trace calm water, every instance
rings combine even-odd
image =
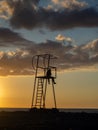
[[[98,113],[98,109],[63,109],[65,108],[61,109],[63,108],[59,109],[60,112],[81,112],[94,113]],[[9,112],[13,111],[11,112],[16,111],[28,111],[30,109],[28,108],[0,108],[0,112],[3,111],[11,111]]]

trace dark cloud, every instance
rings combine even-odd
[[[16,28],[24,28],[28,29],[35,28],[37,26],[38,22],[38,18],[36,17],[36,13],[33,9],[31,12],[31,9],[25,8],[21,9],[20,8],[17,12],[16,10],[15,13],[12,17],[10,21],[12,26]],[[19,11],[20,9],[22,11]]]
[[[84,8],[81,7],[87,4],[84,2],[79,2],[75,0],[76,1],[71,2],[71,0],[70,0],[69,4],[68,1],[65,5],[67,4],[68,8],[66,6],[61,8],[57,10],[54,9],[56,8],[50,8],[40,7],[39,5],[39,1],[41,0],[5,0],[4,2],[0,2],[1,10],[0,17],[3,19],[9,20],[10,21],[10,25],[14,28],[21,28],[32,29],[41,27],[45,27],[52,30],[62,30],[77,27],[94,27],[98,26],[98,13],[97,9],[92,8],[87,6]],[[63,2],[58,1],[58,5]],[[70,11],[69,7],[70,8],[72,8]],[[78,7],[79,5],[79,9],[77,9]],[[60,5],[64,6],[63,5],[63,4]],[[70,7],[68,5],[72,6]],[[78,6],[75,6],[76,5]]]
[[[62,29],[62,30],[70,28],[79,27],[94,27],[98,26],[98,12],[93,8],[89,8],[78,10],[66,11],[68,10],[64,9],[56,11],[52,9],[48,9],[40,7],[37,7],[35,8],[29,4],[22,4],[24,3],[20,1],[18,1],[16,5],[14,7],[14,11],[12,16],[10,20],[10,24],[15,28],[22,28],[31,29],[39,27],[46,27],[52,30],[58,30]],[[31,0],[27,2],[29,3],[30,3]],[[26,3],[26,1],[23,2],[25,3]]]
[[[16,27],[17,28],[21,28],[21,27],[29,29],[31,28],[31,25],[33,29],[36,24],[37,19],[36,14],[35,7],[39,0],[35,1],[37,0],[27,0],[29,1],[25,0],[19,0],[15,1],[11,0],[13,1],[8,1],[8,3],[11,7],[12,8],[14,9],[13,14],[13,15],[10,21],[12,26]]]
[[[98,54],[94,55],[91,59],[93,65],[93,63],[98,63]]]
[[[58,69],[64,69],[68,70],[69,69],[73,69],[78,67],[81,68],[85,66],[86,69],[89,65],[90,66],[94,65],[98,63],[98,39],[96,39],[86,44],[82,45],[75,46],[71,45],[68,44],[68,45],[61,44],[60,42],[48,40],[46,42],[42,43],[36,44],[33,42],[28,41],[23,38],[17,33],[10,30],[6,28],[0,28],[0,46],[3,47],[10,47],[14,46],[18,49],[11,51],[0,51],[0,75],[29,75],[33,74],[34,71],[32,67],[32,57],[35,55],[49,53],[54,55],[59,58],[54,62],[58,67]]]
[[[98,63],[98,48],[94,49],[92,48],[95,48],[97,44],[98,40],[98,39],[95,40],[89,43],[85,44],[81,46],[72,46],[66,45],[66,46],[58,42],[54,41],[48,40],[44,43],[36,44],[25,44],[24,48],[21,48],[17,50],[6,52],[1,51],[0,54],[0,75],[31,75],[35,72],[34,71],[32,67],[32,58],[34,55],[41,54],[49,53],[54,55],[59,58],[53,62],[55,63],[53,64],[57,65],[58,69],[64,70],[81,68],[83,67],[88,68],[88,66],[92,66]]]
[[[46,21],[47,26],[50,26],[48,27],[54,30],[61,29],[63,29],[77,27],[93,27],[98,26],[98,12],[95,10],[91,8],[87,8],[89,9],[86,9],[78,11],[66,12],[67,11],[57,12],[53,12],[49,13],[52,15],[48,15],[51,17],[49,18],[50,17],[46,18],[47,23]]]
[[[0,28],[0,46],[4,47],[5,45],[5,47],[14,46],[26,46],[29,44],[27,43],[32,44],[33,43],[34,45],[34,42],[27,41],[27,40],[21,37],[21,35],[17,34],[19,33],[14,32],[11,30],[7,28]]]
[[[22,36],[19,36],[19,34],[14,32],[7,28],[0,28],[0,40],[5,41],[19,41],[24,40],[20,37]]]

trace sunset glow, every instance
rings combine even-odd
[[[98,95],[97,93],[98,89],[97,85],[98,83],[97,76],[98,78],[98,73],[96,72],[67,72],[63,73],[58,73],[58,77],[56,81],[57,83],[56,87],[55,85],[57,104],[58,108],[97,108],[98,106]],[[0,107],[18,107],[29,108],[31,107],[31,103],[33,90],[33,86],[34,80],[33,76],[13,77],[3,78],[2,78],[1,82],[3,85],[3,87],[1,89],[2,92],[0,98],[1,98],[0,100],[2,103],[1,105],[0,103]],[[53,97],[52,87],[50,85],[47,89],[47,95],[46,100],[47,107],[52,107],[54,106]],[[95,74],[97,78],[93,79],[93,77]],[[4,91],[5,90],[7,91]]]
[[[57,59],[52,64],[57,67],[57,76],[55,88],[56,91],[57,107],[61,108],[98,108],[98,72],[98,1],[92,0],[10,0],[1,0],[0,3],[0,107],[31,107],[32,96],[33,92],[34,82],[34,77],[35,71],[32,65],[32,56],[39,55],[48,53],[54,55]],[[46,101],[47,100],[46,107],[53,107],[53,94],[51,90],[51,85],[48,88]],[[41,71],[39,75],[43,76]]]
[[[4,93],[1,85],[0,86],[0,98],[3,97]]]

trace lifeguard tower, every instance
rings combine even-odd
[[[52,65],[55,59],[57,59],[56,57],[50,54],[44,54],[40,55],[37,55],[33,56],[32,60],[32,64],[33,68],[35,71],[34,87],[33,90],[32,103],[31,108],[46,108],[46,93],[48,85],[51,85],[52,86],[53,94],[54,104],[54,108],[57,108],[56,102],[55,89],[54,87],[56,83],[52,82],[56,79],[57,75],[57,68],[53,66]],[[50,68],[52,75],[50,76],[51,77],[47,76],[47,72]]]

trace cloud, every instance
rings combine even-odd
[[[19,35],[19,34],[14,32],[7,28],[0,28],[0,40],[5,41],[9,41],[7,40],[12,41],[18,41],[19,39],[19,41],[23,40]]]
[[[7,0],[1,0],[0,3],[0,18],[8,20],[6,19],[9,19],[12,15],[13,11],[12,8],[10,8],[6,1]]]
[[[21,37],[21,35],[17,34],[19,33],[14,32],[11,30],[7,28],[0,28],[0,46],[3,47],[7,47],[16,46],[17,47],[18,46],[23,47],[29,45],[27,44],[32,44],[33,43],[34,45],[34,42],[27,41],[27,40]]]
[[[14,25],[16,28],[19,28],[23,26],[25,28],[30,29],[32,27],[33,29],[35,25],[36,27],[36,19],[37,21],[36,12],[36,4],[37,4],[39,0],[35,1],[36,0],[27,0],[29,1],[25,0],[21,0],[23,1],[18,0],[14,2],[13,0],[12,1],[11,3],[7,3],[9,4],[12,9],[13,7],[13,14],[10,21],[12,26]]]
[[[98,39],[96,39],[90,42],[84,46],[83,45],[82,50],[85,50],[91,52],[98,52]]]
[[[55,39],[59,41],[64,41],[66,39],[65,36],[64,36],[60,34],[58,34]]]
[[[43,35],[47,34],[46,33],[44,30],[40,29],[39,28],[39,32]]]
[[[40,43],[39,44],[35,44],[24,39],[23,40],[24,45],[20,47],[19,44],[15,45],[18,49],[14,49],[13,51],[0,51],[0,74],[1,76],[14,75],[30,75],[34,74],[34,71],[32,67],[32,57],[35,55],[49,53],[54,55],[59,58],[58,59],[54,61],[54,66],[55,64],[58,68],[58,70],[68,70],[85,68],[85,69],[89,67],[87,66],[93,66],[96,64],[98,64],[98,49],[97,45],[98,43],[98,39],[96,39],[87,44],[75,46],[71,45],[71,46],[66,45],[66,46],[57,41],[46,40],[48,41]],[[21,35],[20,37],[17,33],[14,33],[14,37],[16,34],[17,39],[16,42],[21,44]],[[9,42],[2,41],[2,47],[6,45],[7,43],[9,46]],[[5,35],[5,39],[7,39],[7,35]],[[13,36],[13,33],[8,33]],[[19,38],[17,37],[19,36]],[[20,43],[19,41],[20,39]]]
[[[64,43],[67,42],[70,44],[74,41],[71,37],[66,37],[60,34],[59,34],[54,38],[58,41],[60,41]]]
[[[18,5],[16,4],[21,4],[26,6],[31,5],[32,6],[33,5],[37,5],[38,4],[40,0],[6,0],[7,3],[12,7]]]
[[[59,30],[57,29],[61,30],[77,27],[94,27],[98,26],[98,12],[92,8],[90,8],[82,10],[78,11],[72,11],[67,13],[66,11],[58,12],[51,12],[50,18],[51,16],[50,20],[48,16],[48,20],[49,19],[47,23],[47,25],[50,29],[55,30]],[[46,20],[47,22],[47,19]]]
[[[98,64],[98,49],[97,47],[95,51],[94,49],[90,50],[86,49],[84,51],[85,45],[86,47],[89,43],[83,45],[75,46],[67,46],[67,45],[65,46],[59,42],[48,40],[46,42],[42,43],[36,45],[36,48],[34,52],[34,48],[30,47],[26,48],[26,50],[28,50],[30,55],[34,55],[34,53],[37,54],[43,54],[48,52],[49,53],[54,55],[58,57],[58,58],[55,62],[55,63],[58,67],[60,69],[69,69],[80,68],[84,67],[87,68],[89,66],[94,66],[97,62]],[[97,43],[95,44],[94,44],[95,42],[93,41],[98,41],[97,39],[92,41],[91,42],[92,46],[95,48]],[[91,56],[92,54],[92,58]]]
[[[51,30],[62,30],[77,27],[97,27],[98,25],[98,13],[95,9],[91,8],[89,8],[77,11],[77,10],[72,11],[68,12],[65,10],[59,11],[55,11],[51,9],[49,10],[42,8],[40,8],[37,10],[29,8],[26,8],[18,7],[18,11],[17,8],[14,11],[13,15],[10,20],[10,24],[15,28],[21,28],[32,29],[40,27],[45,27]]]
[[[15,32],[14,32],[9,29],[5,28],[0,28],[0,47],[7,48],[7,49],[5,52],[3,48],[1,52],[0,50],[0,74],[1,76],[14,75],[31,75],[35,72],[34,71],[32,67],[32,57],[35,55],[44,54],[48,52],[49,53],[54,55],[59,58],[54,62],[55,64],[58,68],[58,70],[67,70],[81,68],[79,69],[86,67],[84,68],[88,68],[88,66],[93,66],[96,64],[98,64],[98,39],[94,39],[94,40],[82,45],[76,45],[78,46],[70,45],[72,46],[62,44],[59,41],[64,40],[66,40],[70,37],[66,37],[60,34],[56,37],[58,41],[53,41],[49,40],[46,41],[38,44],[36,44],[33,42],[31,42],[21,37],[22,36]],[[10,50],[11,46],[12,48],[14,47],[13,51]]]
[[[64,8],[70,10],[74,10],[77,9],[75,10],[83,9],[85,6],[86,8],[88,4],[85,2],[80,2],[76,0],[51,0],[52,2],[55,6],[55,8],[62,9],[60,8]]]
[[[0,61],[0,75],[24,75],[27,74],[25,75],[31,74],[32,71],[31,66],[31,58],[28,57],[30,56],[22,56],[22,53],[20,53],[16,51],[15,53],[14,51],[14,55],[8,55],[8,53],[4,53],[1,58]],[[29,70],[30,68],[30,72]]]
[[[96,9],[87,7],[83,8],[86,4],[85,2],[79,2],[76,0],[69,0],[71,1],[65,0],[61,0],[63,1],[58,0],[54,0],[53,3],[56,4],[64,6],[63,2],[68,7],[60,9],[59,10],[55,10],[55,8],[48,8],[40,7],[39,5],[39,1],[41,0],[2,0],[0,4],[1,4],[0,17],[4,17],[8,18],[9,21],[11,26],[14,28],[21,29],[19,28],[32,29],[41,27],[45,27],[51,30],[63,30],[78,27],[97,27],[98,25],[98,12]],[[4,8],[2,2],[4,2]],[[70,10],[69,10],[65,8],[69,8]],[[80,9],[77,8],[79,7]],[[70,9],[71,7],[72,9]]]

